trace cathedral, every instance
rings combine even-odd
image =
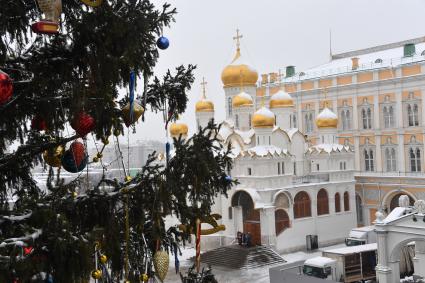
[[[330,108],[324,107],[316,118],[315,122],[320,136],[320,142],[314,145],[308,143],[305,134],[296,127],[296,112],[294,99],[282,88],[269,97],[257,95],[258,72],[245,59],[240,49],[238,34],[236,53],[233,60],[222,72],[222,79],[226,111],[226,120],[219,121],[222,125],[219,135],[222,142],[232,147],[234,166],[230,175],[240,182],[228,194],[228,198],[218,197],[212,212],[222,215],[221,223],[227,228],[219,234],[203,237],[203,248],[207,249],[234,242],[237,232],[250,233],[253,244],[270,246],[280,252],[341,242],[356,225],[355,186],[354,171],[354,153],[350,147],[338,143],[337,133],[338,117]],[[196,105],[197,126],[205,127],[214,116],[214,104],[206,98],[205,83],[202,98]],[[187,136],[188,128],[185,124],[178,122],[170,126],[170,136]]]

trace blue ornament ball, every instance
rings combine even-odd
[[[62,167],[67,171],[71,173],[75,173],[80,172],[85,169],[86,166],[88,161],[88,157],[87,155],[81,160],[79,164],[77,164],[71,151],[72,150],[67,150],[63,156],[62,157]]]
[[[227,182],[231,182],[232,181],[232,177],[228,175],[225,177],[225,179]]]
[[[54,283],[52,275],[48,275],[47,280],[46,278],[46,283]]]
[[[164,37],[165,36],[161,36],[157,41],[157,45],[159,49],[164,50],[168,48],[170,43],[169,42],[168,38]]]

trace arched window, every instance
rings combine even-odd
[[[374,151],[370,150],[365,149],[364,152],[365,170],[366,171],[374,171],[374,167],[373,152]]]
[[[228,116],[230,117],[232,114],[232,98],[230,97],[228,97]]]
[[[251,114],[249,114],[248,119],[249,127],[250,129],[252,124],[251,123],[251,118],[252,120]]]
[[[394,120],[395,122],[394,115],[394,109],[391,105],[389,108],[389,127],[394,127],[395,123]]]
[[[239,116],[237,115],[235,115],[235,125],[238,130],[239,127]]]
[[[410,148],[409,152],[410,162],[410,166],[411,172],[420,172],[421,170],[421,152],[419,148]]]
[[[295,113],[292,117],[293,128],[297,128],[297,121]]]
[[[341,194],[337,193],[335,195],[335,211],[336,213],[341,212],[341,202],[340,195]]]
[[[392,172],[396,171],[396,152],[394,148],[386,148],[385,151],[385,155],[386,171],[388,172]]]
[[[346,121],[345,112],[343,109],[341,112],[341,115],[342,127],[344,131],[346,128]]]
[[[351,127],[351,120],[350,111],[348,110],[347,109],[345,113],[346,123],[346,129],[350,129]]]
[[[311,217],[311,201],[309,196],[306,192],[302,191],[298,193],[297,194],[294,199],[294,218],[298,218]]]
[[[361,114],[362,112],[363,129],[371,129],[372,120],[371,109],[372,108],[363,108]]]
[[[228,207],[228,218],[230,221],[233,217],[233,209],[230,205],[230,207]]]
[[[313,130],[313,115],[311,112],[309,115],[309,125],[310,129],[309,127],[309,132],[312,132]]]
[[[350,209],[350,205],[349,194],[350,193],[346,192],[344,194],[344,211],[349,211]]]
[[[308,114],[305,114],[304,118],[305,122],[304,121],[305,126],[305,130],[307,134],[309,131],[309,119]]]
[[[284,209],[277,209],[275,212],[275,221],[276,235],[278,235],[284,231],[286,229],[290,227],[290,222],[289,217],[287,213]]]
[[[414,104],[413,109],[413,124],[414,126],[418,126],[419,125],[418,110],[418,105],[416,104]]]
[[[413,126],[413,113],[412,108],[410,104],[408,104],[407,107],[408,120],[408,124],[409,126]]]
[[[329,214],[329,201],[327,191],[324,189],[320,189],[317,195],[317,214],[320,215]]]
[[[390,127],[389,120],[389,112],[386,106],[384,106],[383,109],[384,125],[385,128],[389,128]]]

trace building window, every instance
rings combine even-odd
[[[335,212],[341,212],[341,204],[340,195],[341,194],[337,193],[335,195]]]
[[[365,149],[364,152],[365,170],[366,171],[374,171],[374,157],[373,152],[370,148],[370,150]]]
[[[411,172],[420,172],[421,170],[421,152],[419,148],[410,148],[409,152],[410,162],[410,166]]]
[[[348,110],[342,110],[341,113],[342,128],[343,130],[347,130],[351,128],[351,118],[350,111]]]
[[[232,114],[232,98],[230,97],[228,97],[228,116],[230,117]]]
[[[278,235],[281,233],[286,229],[290,227],[290,222],[288,213],[283,209],[277,209],[275,212],[275,223],[276,235]]]
[[[313,114],[311,113],[306,113],[304,117],[305,121],[305,132],[308,133],[312,132],[313,130]]]
[[[228,218],[230,221],[233,217],[233,209],[230,205],[230,207],[228,207]]]
[[[316,171],[319,171],[320,167],[320,165],[318,164],[316,164]]]
[[[306,192],[303,191],[298,193],[297,194],[294,199],[294,218],[300,218],[311,217],[311,203],[310,198]]]
[[[327,191],[324,189],[320,189],[317,195],[317,213],[318,215],[322,215],[329,214],[329,201]]]
[[[278,175],[284,175],[285,173],[284,162],[278,162]]]
[[[356,203],[357,221],[358,225],[362,225],[364,224],[363,215],[363,208],[362,201],[359,195],[356,194]]]
[[[297,121],[295,113],[292,117],[292,126],[293,128],[297,128]]]
[[[390,128],[394,127],[394,110],[392,106],[386,107],[388,106],[384,106],[383,111],[384,123],[384,127],[386,128]]]
[[[247,169],[247,173],[250,177],[252,174],[252,168],[248,167]]]
[[[385,153],[386,171],[389,172],[395,172],[396,170],[396,150],[393,148],[387,148],[385,149]]]
[[[251,125],[251,118],[252,120],[251,115],[250,113],[248,117],[249,128],[251,128],[252,123]]]
[[[295,176],[297,173],[296,168],[296,164],[294,161],[293,166],[293,170]]]
[[[407,107],[408,121],[408,125],[411,126],[418,126],[419,124],[418,105],[416,104],[408,104]]]
[[[362,112],[363,129],[371,129],[372,125],[372,117],[371,108],[369,107],[367,108],[363,108],[361,114]]]
[[[235,125],[238,130],[239,127],[239,116],[237,115],[235,115]]]
[[[281,170],[280,163],[279,161],[277,165],[279,166],[277,166],[278,168],[278,175],[281,175]]]
[[[271,135],[270,137],[269,135],[268,140],[269,145],[271,145]]]
[[[349,211],[350,209],[350,205],[349,194],[350,193],[346,192],[344,194],[344,211]]]

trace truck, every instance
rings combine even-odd
[[[375,243],[362,245],[326,250],[322,251],[322,256],[309,259],[304,262],[303,267],[303,274],[309,276],[337,282],[342,282],[347,283],[370,280],[375,280],[376,276],[375,271],[377,252],[377,244]]]
[[[367,244],[376,243],[376,232],[374,231],[375,227],[373,226],[366,226],[364,227],[354,228],[350,231],[349,235],[345,240],[345,244],[348,246],[354,246]]]

